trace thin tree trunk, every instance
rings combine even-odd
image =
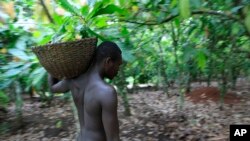
[[[121,92],[121,95],[124,103],[123,103],[125,111],[124,112],[125,116],[131,116],[131,114],[129,102],[127,95],[127,91],[125,90]]]
[[[235,90],[236,89],[237,77],[237,72],[235,68],[232,68],[232,73],[231,71],[232,75],[232,89]]]
[[[231,88],[234,90],[236,89],[236,85],[238,74],[237,64],[236,66],[237,62],[233,62],[231,66],[231,74],[232,84]],[[236,38],[234,37],[232,37],[232,43],[233,43],[231,51],[232,53],[236,52],[237,48],[236,43]],[[234,58],[235,57],[231,58],[234,59]]]
[[[212,65],[212,61],[209,61],[208,66],[208,72],[207,76],[208,74],[207,79],[207,86],[209,87],[211,84],[212,68],[213,68]]]
[[[175,32],[174,29],[173,23],[171,21],[172,37],[172,44],[174,48],[174,54],[176,67],[178,71],[178,75],[177,80],[178,78],[177,82],[179,83],[177,83],[179,90],[180,97],[179,100],[179,109],[182,110],[184,106],[184,94],[185,90],[183,89],[185,89],[183,85],[184,83],[183,84],[184,79],[183,79],[181,66],[180,66],[177,53],[178,40]]]
[[[22,114],[22,110],[23,102],[21,94],[22,94],[22,90],[20,84],[20,82],[19,81],[15,81],[14,83],[15,89],[15,107],[16,105],[15,109],[16,115],[16,119],[17,127],[23,126],[22,125],[23,121]]]
[[[163,53],[164,53],[162,47],[160,43],[160,39],[158,42],[160,53],[160,68],[161,76],[163,76],[163,89],[166,94],[167,97],[169,97],[168,86],[169,86],[168,81],[168,77],[166,71],[166,66],[164,62]]]
[[[121,95],[123,102],[124,110],[125,108],[124,115],[126,116],[130,116],[131,114],[130,109],[129,100],[127,96],[127,88],[125,80],[126,79],[124,75],[124,71],[123,70],[125,69],[121,68],[120,71],[121,69],[120,74],[120,78],[117,79],[120,79],[115,82],[117,82],[119,94]],[[126,65],[124,64],[122,67],[123,67]]]
[[[189,71],[187,78],[188,76],[185,90],[185,93],[189,93],[191,90],[191,75]]]
[[[71,95],[70,99],[70,103],[73,113],[74,118],[75,120],[75,124],[77,131],[78,134],[80,131],[80,126],[78,116],[77,109],[74,103],[73,99],[72,94],[69,95]]]
[[[223,66],[222,71],[221,69],[222,81],[220,91],[220,109],[223,109],[224,105],[224,98],[227,91],[227,79],[226,75],[225,68],[226,59],[224,59]]]

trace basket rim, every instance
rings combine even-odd
[[[52,46],[56,46],[70,43],[74,43],[81,42],[85,40],[96,40],[96,42],[98,38],[96,37],[91,37],[87,38],[84,38],[72,41],[61,42],[53,43],[49,43],[44,45],[34,46],[33,45],[32,49],[35,49],[43,47],[44,48],[45,47]]]

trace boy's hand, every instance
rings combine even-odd
[[[52,93],[61,93],[69,91],[69,82],[66,80],[60,80],[54,77],[50,74],[48,72],[48,82],[50,90]]]

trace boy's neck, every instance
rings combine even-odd
[[[103,80],[104,80],[104,72],[102,67],[101,64],[96,64],[92,66],[91,67],[89,71],[89,74],[93,76],[98,78],[98,77]]]

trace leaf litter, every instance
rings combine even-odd
[[[219,93],[204,93],[204,91],[211,91],[211,88],[198,86],[193,88],[194,95],[187,94],[185,100],[183,109],[179,109],[178,101],[180,96],[175,94],[177,90],[173,88],[168,91],[173,95],[169,98],[166,98],[162,91],[156,91],[146,90],[135,93],[128,94],[131,111],[132,116],[124,116],[124,109],[121,97],[119,97],[118,112],[120,128],[120,136],[122,141],[229,141],[229,126],[232,124],[250,124],[250,100],[249,83],[240,83],[235,91],[231,93],[229,97],[237,99],[232,101],[228,100],[222,110],[215,95],[219,96]],[[28,100],[24,101],[23,112],[23,126],[20,128],[15,128],[14,120],[15,114],[13,105],[9,107],[6,121],[12,125],[12,130],[0,136],[0,140],[9,141],[19,140],[20,141],[70,141],[75,140],[77,134],[76,123],[75,119],[73,115],[72,108],[69,102],[65,102],[59,99],[54,99],[52,106],[44,108],[41,108],[41,103]],[[212,87],[213,91],[217,90],[216,87]]]

